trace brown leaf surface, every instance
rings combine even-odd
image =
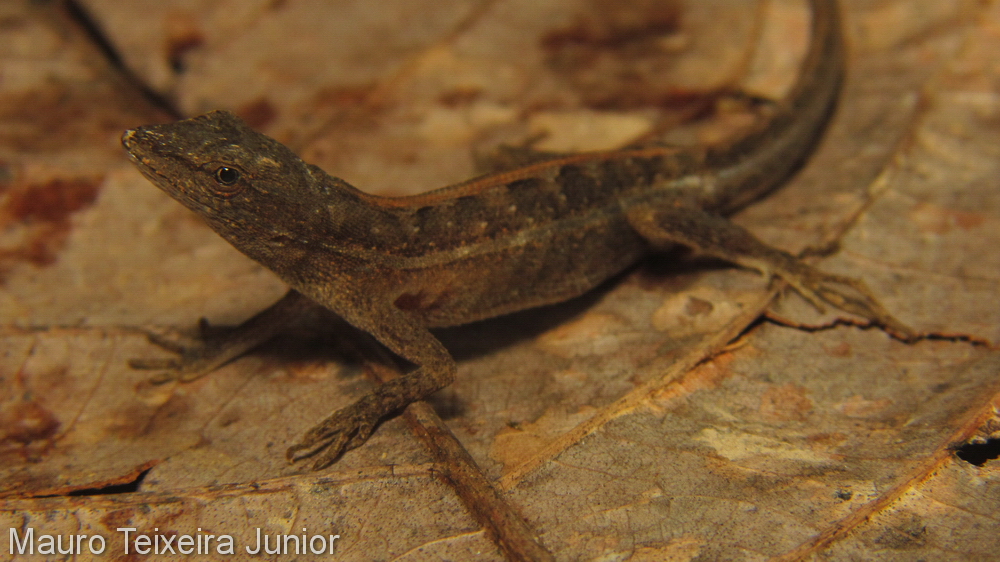
[[[0,283],[0,519],[7,530],[105,536],[110,560],[124,557],[122,526],[150,534],[232,534],[237,555],[212,554],[205,559],[240,559],[260,532],[334,535],[337,559],[496,560],[511,552],[504,532],[537,539],[560,560],[990,560],[996,555],[1000,460],[973,465],[953,454],[965,441],[996,438],[1000,357],[988,344],[1000,338],[997,286],[1000,263],[1000,129],[999,4],[844,0],[852,57],[840,111],[816,157],[790,184],[736,218],[764,238],[791,251],[838,241],[840,252],[822,261],[823,269],[863,278],[897,316],[932,337],[911,345],[813,311],[795,295],[773,295],[756,275],[696,259],[656,258],[579,301],[440,332],[459,362],[458,380],[431,402],[444,424],[420,408],[383,424],[370,441],[319,475],[285,463],[282,451],[316,421],[365,393],[385,369],[353,361],[353,335],[342,327],[317,329],[314,322],[192,384],[154,386],[126,360],[164,355],[145,341],[144,330],[186,331],[203,315],[216,324],[239,322],[282,294],[281,282],[239,254],[129,167],[116,142],[121,129],[170,118],[136,86],[144,84],[187,116],[218,107],[234,109],[320,166],[372,192],[409,194],[473,175],[475,151],[539,136],[550,149],[608,148],[663,129],[676,142],[703,142],[732,133],[753,117],[721,94],[729,89],[776,97],[789,84],[807,36],[808,11],[796,0],[750,3],[588,0],[347,2],[89,2],[78,4],[135,76],[110,63],[71,8],[24,1],[0,4]],[[444,426],[470,454],[471,473],[463,470]]]

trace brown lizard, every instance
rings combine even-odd
[[[768,246],[722,217],[766,194],[791,174],[811,152],[834,108],[842,79],[844,52],[836,0],[812,0],[812,37],[797,81],[770,119],[733,142],[708,147],[680,148],[655,145],[555,157],[506,172],[494,173],[416,196],[384,197],[367,194],[303,161],[279,142],[254,131],[236,116],[222,110],[171,124],[142,127],[125,132],[122,141],[136,167],[154,184],[202,216],[210,226],[242,252],[279,275],[292,288],[285,297],[221,339],[195,348],[177,348],[182,358],[170,363],[173,377],[188,380],[201,376],[273,336],[294,316],[319,303],[417,366],[411,373],[383,384],[350,406],[335,412],[287,451],[290,461],[318,453],[314,469],[325,467],[346,450],[362,445],[380,419],[444,387],[455,378],[456,363],[429,328],[457,325],[568,299],[592,289],[651,251],[679,244],[783,279],[821,309],[824,303],[863,317],[905,340],[916,335],[886,312],[861,281],[822,273],[787,253]],[[163,366],[154,361],[134,361],[133,367]]]

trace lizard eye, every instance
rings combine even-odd
[[[242,170],[236,167],[227,165],[219,165],[212,174],[216,184],[214,190],[218,195],[226,197],[234,195],[242,190],[246,185],[244,179],[245,175]]]
[[[215,178],[218,183],[225,186],[231,186],[238,182],[241,177],[240,171],[231,167],[222,166],[215,171]]]

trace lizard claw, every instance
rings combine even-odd
[[[286,458],[291,464],[318,454],[317,458],[310,470],[317,471],[327,467],[338,459],[342,453],[360,446],[369,438],[382,415],[370,395],[345,408],[338,410],[319,424],[310,429],[298,443],[288,448],[286,452]]]
[[[128,364],[130,368],[138,370],[158,370],[164,371],[149,378],[149,382],[154,385],[164,384],[180,378],[177,373],[182,369],[182,361],[177,359],[155,358],[133,358],[128,360]]]
[[[182,356],[186,354],[190,346],[182,342],[182,338],[177,336],[168,336],[154,332],[147,332],[146,335],[148,341],[153,344],[166,350]]]

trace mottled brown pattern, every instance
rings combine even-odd
[[[102,178],[88,177],[89,178],[58,179],[38,184],[13,182],[6,184],[0,183],[0,228],[20,231],[21,239],[17,247],[10,248],[0,247],[0,279],[4,272],[19,263],[27,262],[37,266],[46,266],[55,262],[70,233],[72,215],[91,206],[99,195]]]
[[[821,133],[837,97],[843,64],[839,18],[834,0],[814,0],[813,39],[798,82],[787,100],[777,106],[774,118],[740,140],[724,145],[683,149],[655,146],[554,157],[412,197],[377,197],[362,192],[304,162],[279,143],[256,132],[230,113],[216,112],[173,124],[126,131],[123,141],[135,164],[153,183],[205,217],[210,225],[240,250],[280,275],[294,289],[279,303],[251,320],[233,339],[196,353],[176,370],[179,378],[196,378],[270,335],[311,301],[329,309],[417,366],[411,374],[391,380],[314,428],[287,453],[294,460],[323,450],[315,467],[327,466],[344,450],[363,444],[380,418],[447,385],[455,375],[454,360],[427,328],[465,323],[574,297],[617,274],[651,248],[681,243],[708,254],[783,277],[806,297],[865,317],[904,338],[913,334],[883,310],[860,282],[821,273],[784,252],[769,247],[719,215],[762,195],[786,178],[806,156]]]

